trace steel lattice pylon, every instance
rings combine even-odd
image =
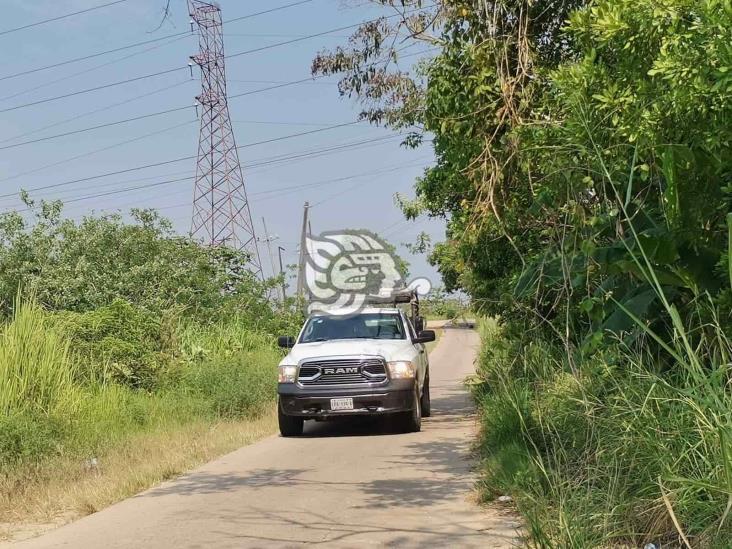
[[[212,246],[223,245],[249,253],[250,259],[249,270],[259,278],[263,275],[261,263],[233,130],[228,108],[221,10],[218,5],[200,0],[189,0],[188,4],[191,18],[198,28],[200,52],[190,59],[200,67],[202,88],[201,93],[196,99],[201,108],[199,146],[198,150],[191,234]]]

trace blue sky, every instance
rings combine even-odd
[[[186,35],[23,76],[0,80],[0,111],[79,90],[179,67],[174,72],[55,101],[0,112],[0,195],[41,187],[196,154],[198,127],[194,108],[51,140],[8,148],[22,142],[192,104],[200,86],[195,66],[192,79],[186,65],[197,49],[196,36]],[[405,150],[391,131],[362,123],[241,149],[240,156],[256,228],[263,237],[262,217],[266,217],[268,233],[279,237],[271,244],[285,247],[286,263],[294,263],[304,201],[317,204],[311,211],[312,232],[345,228],[370,228],[397,245],[411,265],[412,276],[438,277],[423,257],[409,255],[402,245],[424,230],[438,241],[443,233],[443,223],[433,220],[406,221],[394,204],[394,193],[412,194],[413,182],[432,161],[432,149]],[[171,0],[171,18],[156,32],[165,0],[129,0],[124,3],[0,36],[3,52],[0,77],[190,29],[185,0]],[[163,182],[192,176],[196,170],[193,159],[162,166],[31,192],[31,198],[65,199],[67,216],[78,217],[93,212],[127,211],[133,207],[157,207],[182,234],[190,229],[192,181]],[[360,108],[353,101],[339,96],[334,79],[324,79],[230,100],[230,109],[238,146],[356,120]],[[315,0],[306,4],[224,25],[225,45],[228,55],[359,22],[383,13],[366,2]],[[319,50],[346,42],[347,33],[340,32],[227,60],[229,96],[308,77],[312,59]],[[1,31],[107,2],[101,0],[6,0]],[[221,0],[224,21],[289,3],[293,0]],[[271,163],[272,158],[380,138],[384,139],[297,161]],[[0,198],[1,211],[22,207],[16,197]],[[259,248],[267,274],[271,269],[265,245]],[[94,198],[83,197],[147,185],[143,188]],[[323,183],[287,193],[276,189],[308,184]],[[410,57],[402,63],[411,64],[419,57]]]

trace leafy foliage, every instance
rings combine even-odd
[[[0,216],[0,299],[8,313],[19,289],[33,294],[41,305],[58,310],[88,311],[98,307],[110,305],[115,299],[121,299],[157,313],[177,306],[192,315],[209,313],[221,307],[224,300],[236,297],[260,314],[268,307],[266,287],[252,277],[245,268],[247,257],[224,247],[210,248],[201,246],[189,239],[172,235],[170,223],[151,210],[132,210],[133,223],[124,223],[120,215],[109,215],[83,218],[80,222],[62,218],[61,203],[43,203],[33,209],[35,218],[28,222],[17,211]],[[230,290],[223,295],[222,289]]]
[[[530,492],[537,513],[527,512],[534,541],[541,546],[597,546],[610,543],[653,541],[682,543],[685,535],[701,546],[710,545],[726,527],[731,417],[725,391],[732,333],[732,281],[729,246],[732,239],[732,7],[727,0],[616,0],[572,1],[444,0],[433,8],[439,53],[419,67],[413,92],[397,107],[390,96],[371,92],[369,81],[386,65],[358,40],[349,43],[349,63],[328,67],[346,80],[363,79],[359,89],[349,89],[371,112],[377,100],[391,117],[372,118],[389,126],[430,133],[437,161],[416,183],[414,201],[399,199],[407,218],[428,215],[447,219],[446,240],[433,246],[431,256],[448,290],[464,289],[481,311],[503,318],[511,352],[502,358],[518,370],[509,375],[494,375],[499,363],[483,373],[487,386],[500,388],[485,399],[486,451],[497,471],[509,471],[508,462],[522,466],[512,473],[528,482],[512,483],[499,474],[487,483]],[[505,425],[519,427],[520,439],[502,440]],[[643,430],[660,434],[661,441],[644,436]],[[675,506],[680,525],[670,518]],[[613,466],[632,475],[613,474]],[[701,421],[713,435],[698,430]]]
[[[301,313],[294,303],[273,303],[268,296],[279,280],[259,282],[246,270],[247,256],[226,248],[210,248],[172,234],[169,223],[152,211],[134,211],[129,224],[119,216],[87,217],[78,222],[61,217],[61,203],[42,203],[37,207],[25,196],[34,218],[27,222],[18,212],[0,216],[0,301],[5,318],[0,331],[0,469],[29,467],[57,455],[64,459],[92,455],[105,445],[123,443],[131,436],[156,426],[219,421],[258,416],[270,409],[275,395],[275,367],[281,352],[274,347],[274,334],[291,332],[301,321]],[[27,300],[16,298],[25,293]]]
[[[59,328],[74,344],[74,351],[80,360],[88,366],[86,378],[115,381],[136,388],[153,389],[163,376],[167,368],[171,366],[177,352],[175,326],[154,314],[135,307],[128,302],[117,299],[110,305],[83,313],[64,311],[55,316]]]

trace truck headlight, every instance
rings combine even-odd
[[[293,383],[296,381],[297,371],[297,365],[279,365],[278,382],[281,383]]]
[[[415,377],[416,367],[411,361],[393,361],[387,363],[389,369],[390,377],[393,379],[411,379]]]

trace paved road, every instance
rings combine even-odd
[[[323,423],[306,426],[306,437],[291,439],[272,437],[234,452],[204,466],[191,473],[35,539],[21,543],[17,547],[90,549],[127,547],[184,548],[237,547],[257,548],[284,547],[314,544],[336,547],[394,546],[402,548],[433,547],[511,547],[515,536],[515,519],[506,511],[480,509],[471,502],[474,481],[469,453],[475,421],[468,396],[462,387],[462,380],[471,372],[478,339],[474,331],[448,328],[431,356],[433,417],[424,421],[422,433],[393,434],[383,422],[364,421],[357,424]]]

